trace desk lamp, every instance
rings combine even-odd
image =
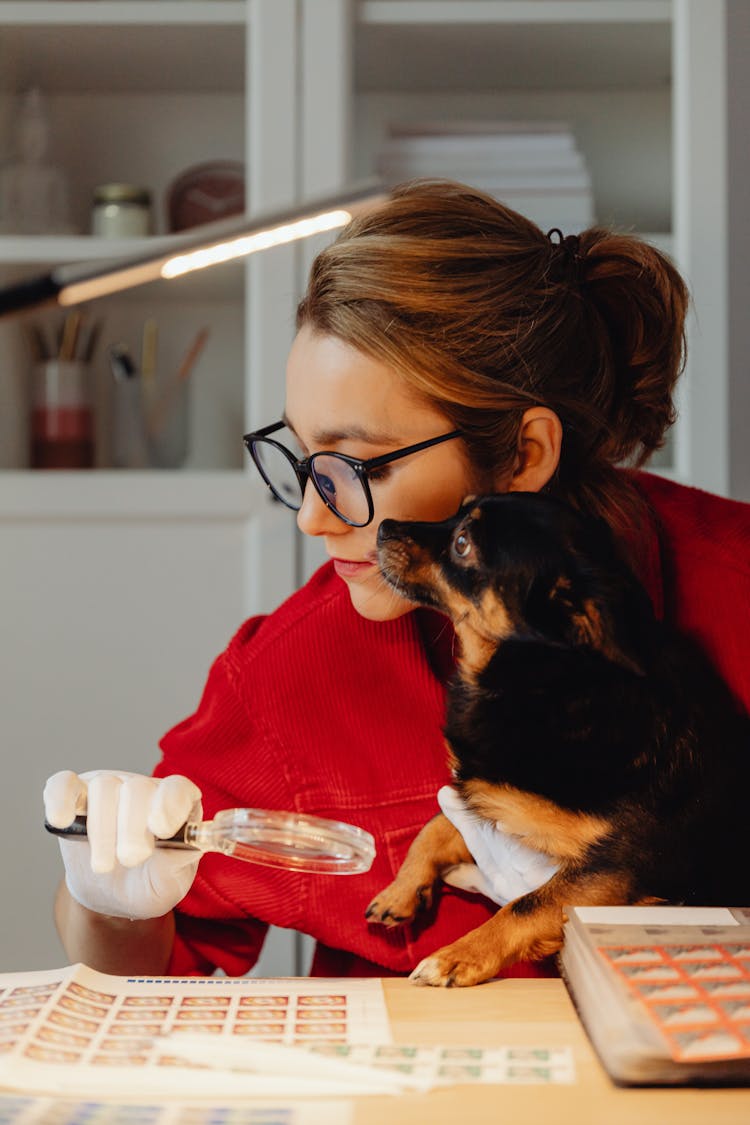
[[[0,317],[45,305],[71,306],[160,279],[169,279],[313,235],[343,227],[357,214],[370,208],[383,197],[383,190],[371,183],[338,194],[320,198],[280,211],[254,216],[246,215],[203,225],[189,235],[154,240],[154,248],[147,253],[104,262],[61,265],[44,274],[0,288]]]

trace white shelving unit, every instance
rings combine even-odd
[[[69,187],[72,223],[80,233],[75,237],[0,237],[0,278],[8,282],[66,262],[95,260],[138,251],[139,243],[96,239],[88,235],[93,188],[104,181],[138,182],[152,190],[154,233],[162,236],[166,230],[164,202],[167,186],[184,168],[211,159],[244,160],[248,146],[246,101],[247,5],[241,2],[186,3],[82,2],[0,3],[0,150],[6,158],[12,152],[13,118],[18,93],[36,86],[45,94],[51,127],[51,159],[63,168]],[[244,462],[240,442],[226,442],[229,427],[239,427],[244,414],[244,279],[241,269],[215,271],[192,284],[151,286],[122,300],[95,302],[90,313],[103,319],[102,341],[124,340],[137,355],[143,321],[155,314],[160,324],[161,365],[174,368],[196,329],[206,322],[212,330],[209,344],[190,390],[193,416],[202,422],[194,430],[189,469],[240,469]],[[18,339],[18,327],[1,325],[0,334],[14,361],[3,370],[0,397],[6,406],[0,431],[0,466],[10,469],[26,467],[25,419],[27,412],[28,360]],[[109,375],[101,348],[95,370],[101,415],[107,415]],[[98,434],[98,466],[110,464],[108,433],[105,425]],[[42,312],[38,319],[51,330],[61,317]]]
[[[0,280],[9,281],[62,262],[108,256],[122,248],[86,236],[91,191],[97,183],[120,179],[150,186],[158,205],[170,180],[187,166],[214,158],[245,159],[249,208],[262,211],[326,192],[371,174],[388,123],[461,119],[569,121],[591,171],[598,219],[654,238],[684,269],[696,297],[682,415],[664,471],[717,492],[728,491],[726,324],[721,314],[727,262],[724,47],[726,0],[423,0],[94,0],[0,3],[0,161],[7,152],[14,95],[37,83],[49,98],[54,157],[68,172],[78,237],[0,237]],[[9,604],[4,623],[2,741],[15,768],[0,809],[0,848],[26,847],[23,871],[4,864],[1,889],[7,912],[0,952],[5,970],[49,965],[58,957],[48,906],[57,872],[54,847],[33,818],[45,776],[57,767],[123,766],[150,770],[160,733],[196,705],[209,662],[246,614],[274,606],[320,559],[320,547],[298,544],[291,515],[270,504],[245,464],[240,434],[279,415],[283,402],[283,372],[298,294],[318,241],[302,246],[284,247],[185,282],[160,283],[91,305],[105,316],[105,340],[124,339],[135,351],[145,317],[158,317],[166,364],[176,363],[197,327],[208,323],[212,336],[193,381],[191,454],[183,471],[40,473],[25,469],[24,398],[28,363],[16,322],[0,322],[0,554]],[[163,214],[157,209],[157,238],[164,234]]]
[[[196,707],[210,662],[248,614],[274,605],[294,587],[293,521],[267,503],[266,493],[247,469],[241,436],[250,421],[281,410],[284,355],[292,338],[296,283],[296,253],[281,247],[246,266],[235,264],[172,283],[159,283],[90,304],[86,312],[103,319],[102,341],[123,340],[137,356],[143,322],[153,315],[160,328],[159,362],[173,370],[199,327],[209,326],[210,338],[191,379],[192,441],[187,463],[182,471],[111,471],[104,433],[96,471],[42,472],[27,470],[28,358],[17,320],[0,322],[0,554],[9,604],[4,623],[2,744],[14,775],[1,800],[0,845],[10,857],[23,837],[23,863],[2,865],[2,892],[9,910],[0,941],[3,969],[41,967],[62,959],[51,921],[52,892],[59,875],[56,844],[41,831],[40,796],[44,778],[58,768],[122,767],[151,771],[161,734]],[[114,257],[139,250],[140,243],[102,241],[87,235],[91,194],[96,183],[120,180],[145,184],[152,192],[157,239],[165,236],[163,201],[168,183],[186,167],[212,159],[245,160],[249,208],[263,211],[295,200],[297,0],[52,2],[0,4],[0,161],[8,159],[16,95],[35,84],[45,93],[51,124],[51,158],[67,172],[77,236],[0,237],[0,281],[9,282],[65,262]],[[273,942],[269,969],[290,970],[292,938]],[[104,400],[110,377],[100,349],[95,375]],[[61,315],[41,309],[37,316],[50,333]],[[274,558],[259,544],[275,546]]]

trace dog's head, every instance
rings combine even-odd
[[[452,620],[461,644],[461,667],[473,676],[479,675],[501,643],[509,639],[532,640],[557,646],[588,648],[635,672],[643,672],[653,621],[651,602],[618,553],[604,522],[584,517],[565,504],[541,494],[514,492],[469,499],[454,517],[438,523],[382,521],[377,535],[379,566],[386,580],[403,596],[418,604],[437,608]]]

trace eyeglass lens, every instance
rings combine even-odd
[[[253,442],[252,450],[257,464],[268,485],[279,500],[296,511],[302,504],[302,489],[294,468],[288,457],[272,442],[260,439]]]
[[[319,493],[336,513],[355,524],[365,524],[369,517],[369,506],[363,483],[350,465],[340,458],[323,454],[314,455],[310,465],[310,474]],[[298,476],[289,458],[274,443],[260,439],[253,442],[253,450],[258,465],[269,486],[278,499],[294,510],[298,510],[302,504],[303,492]]]
[[[318,455],[313,458],[311,465],[311,472],[318,490],[335,512],[356,524],[365,524],[369,517],[369,509],[363,483],[351,465],[339,458],[325,455]]]

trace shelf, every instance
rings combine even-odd
[[[157,248],[167,247],[185,235],[180,235],[143,239],[116,240],[95,238],[91,236],[0,236],[0,287],[50,271],[57,266],[78,263],[101,262],[134,256],[140,253],[148,253]],[[126,291],[118,296],[118,300],[129,302],[157,301],[242,301],[244,297],[245,263],[237,260],[206,270],[201,270],[169,282],[158,281]]]
[[[212,93],[243,92],[245,77],[245,3],[143,2],[132,0],[128,3],[0,3],[0,89],[12,93],[37,85],[49,94],[82,92],[89,94],[167,92]],[[118,27],[127,32],[127,43],[112,31]]]
[[[267,502],[268,492],[255,474],[249,470],[204,472],[92,471],[7,471],[0,473],[0,521],[31,521],[112,520],[234,521],[247,519]]]
[[[245,0],[150,0],[79,0],[75,3],[68,0],[1,0],[0,5],[0,23],[16,25],[43,24],[62,26],[79,26],[93,23],[109,25],[187,25],[224,24],[244,26],[247,16],[247,5]]]
[[[358,9],[358,18],[362,23],[381,24],[444,24],[543,23],[640,22],[656,22],[671,19],[672,0],[459,0],[361,0]]]
[[[155,249],[167,248],[180,238],[185,236],[152,238],[106,239],[83,235],[73,236],[52,236],[36,235],[23,237],[10,235],[0,236],[0,260],[4,266],[11,264],[32,264],[51,268],[57,265],[111,260],[149,253]]]
[[[571,89],[664,88],[671,80],[671,4],[660,0],[538,0],[518,2],[495,0],[466,0],[459,4],[442,0],[369,0],[359,6],[355,37],[355,72],[357,89],[362,92],[502,91],[520,89]]]

